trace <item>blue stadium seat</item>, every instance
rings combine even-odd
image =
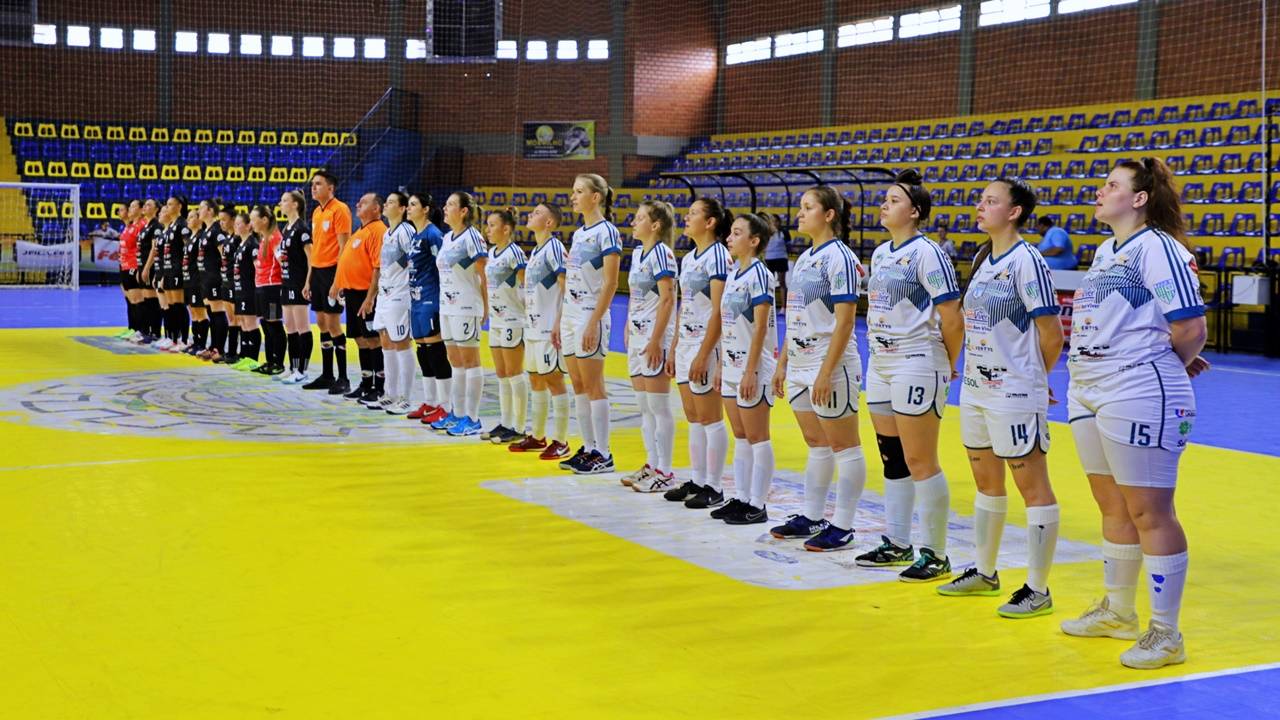
[[[157,146],[157,162],[163,164],[176,164],[179,160],[179,154],[178,147],[168,143]]]
[[[1006,134],[1018,134],[1023,132],[1024,124],[1022,118],[1014,118],[1009,120],[1006,129]]]
[[[234,202],[240,204],[245,204],[252,203],[254,198],[252,185],[242,184],[236,188],[236,190],[232,197]]]
[[[1206,154],[1197,154],[1192,157],[1189,171],[1193,174],[1211,173],[1215,167],[1214,159],[1212,155]]]
[[[1127,109],[1122,109],[1114,112],[1110,123],[1112,127],[1126,127],[1132,124],[1132,112]]]
[[[1099,148],[1099,137],[1095,135],[1084,135],[1081,139],[1077,149],[1078,152],[1096,152]]]
[[[1206,116],[1211,119],[1226,119],[1232,117],[1233,114],[1230,102],[1220,101],[1212,103]]]
[[[1063,177],[1062,166],[1061,162],[1056,160],[1045,162],[1042,178],[1043,177],[1049,179],[1060,179]]]
[[[1066,125],[1066,130],[1072,130],[1083,129],[1086,124],[1085,114],[1081,113],[1073,113],[1068,117]]]
[[[1160,111],[1156,123],[1161,125],[1179,122],[1181,113],[1176,105],[1164,105]]]
[[[1234,214],[1230,226],[1230,230],[1229,234],[1232,236],[1254,236],[1262,234],[1261,229],[1258,224],[1255,214],[1251,213],[1238,213]]]
[[[1181,199],[1185,203],[1200,203],[1205,201],[1205,194],[1203,182],[1188,182],[1183,185]]]
[[[1096,200],[1097,187],[1090,184],[1082,184],[1078,189],[1075,196],[1075,204],[1080,205],[1088,205],[1093,204]]]
[[[1044,185],[1036,185],[1034,188],[1036,192],[1037,200],[1037,205],[1049,205],[1053,204],[1053,189]]]
[[[1165,157],[1165,162],[1172,172],[1176,174],[1181,174],[1186,172],[1186,158],[1182,155],[1170,155]]]
[[[1058,187],[1054,195],[1052,204],[1057,205],[1071,204],[1073,200],[1074,191],[1072,187],[1064,185]]]
[[[187,144],[179,146],[179,161],[184,165],[197,165],[201,163],[202,154],[199,146]]]
[[[1195,122],[1206,118],[1207,113],[1203,104],[1199,103],[1192,103],[1187,105],[1184,109],[1182,117],[1182,122]]]
[[[1212,203],[1231,203],[1236,201],[1236,192],[1234,183],[1227,181],[1221,181],[1212,183],[1208,195],[1207,202]]]
[[[1257,100],[1253,99],[1247,99],[1238,101],[1234,116],[1237,118],[1245,118],[1256,117],[1260,115],[1259,106]]]
[[[244,163],[244,151],[239,145],[229,145],[224,148],[223,155],[223,162],[228,165],[239,165]]]
[[[1223,213],[1205,213],[1201,219],[1199,230],[1200,235],[1225,235],[1225,219]]]
[[[1109,174],[1110,168],[1110,161],[1104,158],[1100,158],[1093,161],[1089,166],[1086,177],[1104,178]]]
[[[1174,146],[1181,148],[1195,147],[1197,143],[1195,130],[1188,128],[1183,128],[1178,130],[1174,136]]]
[[[1073,178],[1082,178],[1088,175],[1083,160],[1069,160],[1066,169],[1066,176]]]
[[[1227,135],[1226,144],[1246,144],[1254,142],[1253,133],[1247,125],[1234,125],[1229,128]],[[1261,126],[1258,127],[1258,141],[1262,141],[1261,130]]]
[[[1036,142],[1033,154],[1036,155],[1048,154],[1052,152],[1053,145],[1051,139],[1047,137],[1041,137]]]
[[[111,181],[101,183],[99,194],[104,200],[115,201],[121,200],[125,198],[121,191],[121,187],[119,183]]]
[[[1235,202],[1260,202],[1263,197],[1263,185],[1261,181],[1242,182]]]
[[[1135,116],[1133,125],[1145,125],[1154,124],[1156,119],[1154,108],[1140,108]]]
[[[1047,127],[1046,119],[1039,116],[1032,116],[1027,121],[1025,132],[1030,133],[1036,133],[1044,131]]]
[[[1200,132],[1199,143],[1202,146],[1215,146],[1224,144],[1225,140],[1220,126],[1213,125],[1205,128]]]
[[[1088,127],[1096,129],[1108,128],[1111,124],[1111,115],[1108,113],[1097,113],[1092,116],[1088,124]]]

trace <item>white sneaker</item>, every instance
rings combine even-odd
[[[644,477],[633,482],[631,486],[634,491],[642,493],[650,493],[665,492],[673,489],[677,486],[676,479],[673,473],[665,473],[659,470],[653,469],[649,474]]]
[[[143,338],[143,334],[137,331],[135,331],[124,339],[127,341],[136,344],[140,343]]]
[[[405,415],[413,409],[407,400],[399,399],[385,408],[386,412],[391,415]]]
[[[295,371],[291,384],[303,384],[309,381],[309,376],[304,372],[299,371]]]
[[[1109,608],[1109,598],[1105,598],[1100,602],[1090,607],[1079,618],[1063,621],[1060,626],[1065,634],[1080,637],[1108,637],[1125,640],[1135,640],[1138,635],[1138,619],[1135,611],[1126,616],[1122,616]]]
[[[167,350],[173,346],[173,342],[170,338],[165,337],[152,344],[152,347],[159,350]]]
[[[292,377],[292,374],[288,372],[285,372],[270,376],[269,375],[271,381],[282,382],[289,382]]]
[[[621,478],[621,485],[628,487],[632,487],[637,483],[643,483],[650,478],[654,471],[650,464],[646,464],[641,468]]]
[[[1184,663],[1186,659],[1185,647],[1182,634],[1172,627],[1156,621],[1152,621],[1148,630],[1139,638],[1134,646],[1122,653],[1120,660],[1124,666],[1137,669],[1155,669],[1168,665]]]

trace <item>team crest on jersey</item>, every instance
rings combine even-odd
[[[1033,281],[1026,284],[1024,287],[1026,294],[1030,297],[1035,297],[1039,295],[1040,290],[1040,286],[1037,281]]]
[[[944,282],[942,272],[939,270],[929,271],[926,277],[927,281],[933,286],[938,288],[942,287]]]
[[[1154,291],[1157,297],[1167,304],[1173,302],[1175,293],[1173,280],[1165,280],[1155,284]]]

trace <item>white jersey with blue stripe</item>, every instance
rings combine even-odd
[[[481,290],[481,279],[475,264],[478,260],[487,258],[486,244],[479,232],[473,227],[469,227],[456,236],[452,230],[445,234],[440,251],[437,256],[437,267],[440,275],[441,301],[440,314],[447,316],[481,316],[484,312],[484,297]]]
[[[384,236],[381,249],[378,288],[380,297],[409,300],[411,279],[410,274],[410,261],[414,246],[415,227],[407,221],[402,221]]]
[[[614,224],[605,219],[593,225],[579,228],[574,232],[568,258],[565,306],[564,313],[578,317],[585,317],[595,311],[599,302],[610,303],[612,298],[600,298],[603,282],[605,257],[611,254],[621,254],[622,250],[619,232]]]
[[[489,319],[491,327],[523,327],[525,320],[525,307],[524,290],[519,281],[519,273],[526,269],[526,258],[521,248],[516,243],[512,242],[500,250],[495,246],[488,248],[489,259],[486,265],[486,275],[490,314]]]
[[[812,246],[800,254],[792,268],[788,292],[786,314],[787,379],[803,384],[812,384],[827,355],[836,324],[835,305],[843,303],[857,303],[860,279],[864,272],[856,254],[837,237],[817,246]],[[855,329],[843,351],[842,364],[860,368],[860,358],[857,352]]]
[[[565,248],[558,237],[552,235],[541,245],[534,248],[528,258],[525,273],[525,309],[526,313],[525,332],[526,340],[550,341],[553,331],[558,328],[558,320],[562,299],[559,287],[559,277],[565,273]]]
[[[1048,405],[1048,386],[1035,319],[1045,315],[1057,316],[1059,309],[1049,268],[1037,249],[1021,239],[1000,256],[988,256],[974,272],[963,301],[966,349],[961,404],[1002,412],[1046,412]]]
[[[628,319],[633,327],[651,329],[656,320],[660,297],[658,281],[667,278],[674,278],[677,265],[673,250],[664,243],[658,242],[646,252],[642,246],[633,249],[628,281],[629,290]]]
[[[924,362],[935,371],[950,373],[950,363],[942,338],[936,305],[961,298],[954,268],[949,259],[936,243],[923,235],[917,235],[896,248],[891,241],[880,244],[874,251],[867,285],[868,299],[868,332],[872,364],[885,370],[909,363]]]
[[[1204,316],[1205,308],[1200,292],[1195,259],[1178,241],[1162,231],[1147,226],[1120,245],[1112,237],[1101,244],[1074,297],[1071,347],[1068,363],[1072,383],[1091,385],[1117,373],[1151,361],[1172,351],[1170,323],[1182,319]]]
[[[716,241],[700,252],[695,248],[686,253],[680,261],[679,276],[680,300],[678,330],[679,344],[688,347],[688,343],[700,344],[706,332],[713,308],[711,284],[713,280],[725,281],[730,271],[731,263],[727,248],[723,243]]]
[[[739,383],[750,355],[751,345],[756,328],[755,309],[762,304],[770,305],[767,315],[767,329],[758,368],[759,378],[768,380],[776,368],[776,314],[773,307],[776,280],[761,260],[757,259],[745,268],[729,272],[721,299],[722,352],[722,380]]]

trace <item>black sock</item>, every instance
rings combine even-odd
[[[174,303],[171,307],[176,328],[175,332],[177,336],[175,339],[185,343],[190,338],[190,317],[185,303]]]
[[[299,361],[298,370],[305,373],[309,366],[309,362],[313,349],[313,345],[314,337],[312,332],[309,328],[307,331],[299,334]]]
[[[165,310],[160,304],[158,298],[155,298],[150,301],[154,304],[152,310],[152,326],[154,331],[152,334],[157,338],[165,337],[165,326],[164,322],[165,318]]]
[[[136,331],[136,323],[137,325],[136,317],[137,313],[135,308],[135,304],[130,302],[126,301],[127,321],[127,325],[128,329]]]
[[[288,354],[290,371],[297,371],[299,362],[300,333],[287,333],[286,344]]]
[[[242,334],[242,345],[247,344],[243,342],[243,338],[247,337],[247,341],[248,350],[242,350],[242,356],[247,357],[255,361],[258,359],[262,345],[262,334],[261,329],[254,329]]]
[[[431,358],[428,345],[424,344],[416,344],[416,355],[423,378],[428,378],[433,377],[431,371]]]
[[[332,340],[332,336],[326,332],[321,332],[320,336],[322,353],[322,377],[333,377],[334,346]]]
[[[336,361],[337,370],[337,374],[336,378],[340,380],[347,380],[346,336],[342,334],[332,337],[334,357]]]
[[[428,345],[428,357],[433,369],[433,376],[438,379],[443,380],[452,378],[452,369],[448,359],[447,352],[443,342],[437,342]]]
[[[210,321],[206,320],[197,320],[192,322],[192,345],[199,350],[203,350],[206,346],[207,332]]]
[[[220,354],[224,353],[228,325],[226,313],[221,312],[212,312],[210,322],[210,347],[215,350]]]
[[[230,326],[228,330],[228,336],[225,356],[238,358],[240,353],[242,329],[237,326]]]
[[[285,334],[282,321],[270,321],[264,323],[264,332],[268,339],[268,354],[267,359],[268,363],[275,367],[282,367],[285,351]]]
[[[370,348],[369,353],[373,362],[374,370],[374,387],[377,394],[383,395],[385,387],[385,374],[384,355],[381,348]]]

